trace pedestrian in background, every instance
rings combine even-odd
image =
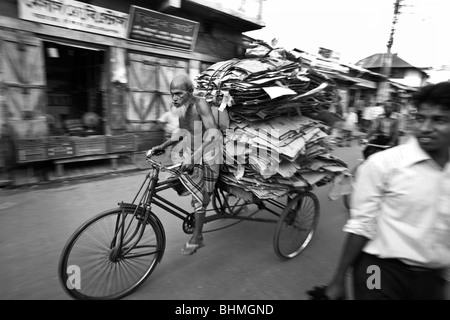
[[[323,121],[325,124],[329,126],[329,131],[327,132],[328,136],[328,142],[332,144],[340,144],[342,127],[344,121],[343,116],[343,112],[342,99],[338,94],[334,102],[329,110],[319,110],[315,113],[313,118],[317,120]]]
[[[353,272],[353,288],[354,298],[358,300],[385,300],[444,299],[445,285],[444,272],[450,265],[450,82],[444,82],[422,88],[414,97],[414,103],[417,110],[412,125],[413,134],[408,141],[403,144],[373,155],[359,167],[352,196],[350,210],[351,217],[343,228],[348,234],[339,263],[330,283],[323,290],[323,296],[332,300],[346,297],[346,275],[351,267]]]
[[[366,133],[369,131],[371,124],[371,109],[371,105],[367,105],[363,111],[361,121],[361,128],[360,128],[362,132]]]
[[[354,133],[357,129],[358,119],[358,117],[353,107],[349,107],[348,112],[344,113],[343,119],[344,117],[344,119],[342,127],[342,130],[340,146],[345,146],[349,147],[351,146],[351,142],[353,138]]]
[[[383,109],[383,113],[377,110],[374,114],[381,114],[372,120],[372,125],[369,131],[366,136],[366,140],[370,143],[380,145],[384,145],[393,146],[399,144],[399,116],[393,112],[394,108],[392,101],[387,101],[384,105]]]
[[[385,111],[384,107],[386,103],[380,102],[376,102],[375,105],[370,108],[370,117],[372,121],[373,121],[383,115]]]
[[[400,108],[399,115],[399,127],[400,135],[405,136],[409,134],[411,118],[414,112],[410,112],[414,109],[409,101],[405,101],[401,106]]]
[[[381,102],[377,102],[373,105],[371,105],[367,107],[365,111],[363,116],[364,120],[364,132],[369,132],[373,124],[373,121],[385,112],[384,111],[383,105]]]
[[[358,130],[361,130],[362,132],[363,121],[363,117],[364,111],[366,107],[366,102],[362,99],[360,99],[356,101],[354,107],[355,105],[355,110],[354,110],[357,115],[357,120]]]
[[[170,110],[161,115],[159,119],[157,120],[160,125],[164,131],[166,140],[171,138],[173,132],[177,129],[179,129],[179,120],[177,111],[176,107],[172,106]]]

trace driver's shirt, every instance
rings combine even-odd
[[[432,268],[450,267],[450,162],[443,169],[423,151],[415,137],[411,137],[407,142],[401,145],[373,155],[359,167],[351,199],[351,217],[344,226],[344,231],[360,235],[370,239],[362,251],[382,258],[397,258],[410,265]]]

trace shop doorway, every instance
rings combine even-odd
[[[105,123],[104,96],[106,91],[105,72],[105,54],[104,50],[91,49],[78,46],[72,46],[51,42],[44,42],[45,64],[47,87],[47,97],[48,107],[47,112],[50,116],[50,135],[57,135],[85,136],[92,135],[103,135],[105,131]]]

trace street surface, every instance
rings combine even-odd
[[[331,184],[314,190],[319,199],[321,207],[321,216],[315,236],[309,246],[300,256],[288,261],[282,261],[274,252],[272,242],[276,224],[256,222],[242,222],[225,229],[205,234],[205,246],[192,256],[183,256],[179,250],[190,237],[182,231],[182,221],[168,213],[156,211],[166,229],[167,247],[162,261],[143,285],[134,293],[124,299],[132,300],[306,300],[305,291],[318,284],[325,284],[330,277],[337,262],[345,235],[342,231],[347,215],[342,199],[331,201],[327,195]],[[35,186],[10,190],[0,190],[0,296],[1,300],[65,300],[70,298],[63,290],[58,280],[57,269],[59,257],[69,235],[86,220],[100,212],[116,206],[119,201],[131,202],[144,178],[146,170],[126,174],[116,174],[101,178],[82,181],[73,181],[45,186]],[[335,147],[333,153],[353,168],[361,156],[360,147],[354,142],[352,147]],[[165,196],[183,207],[190,208],[190,197],[179,198],[174,190],[165,190]],[[205,231],[225,226],[236,220],[207,223]]]

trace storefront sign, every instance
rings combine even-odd
[[[200,23],[193,21],[161,13],[151,10],[134,6],[131,6],[129,29],[128,35],[130,39],[142,41],[155,44],[173,47],[182,49],[193,50],[197,36]]]
[[[103,8],[72,0],[18,0],[19,6],[19,18],[50,25],[111,36],[122,38],[126,38],[127,24],[129,15],[124,13]]]

